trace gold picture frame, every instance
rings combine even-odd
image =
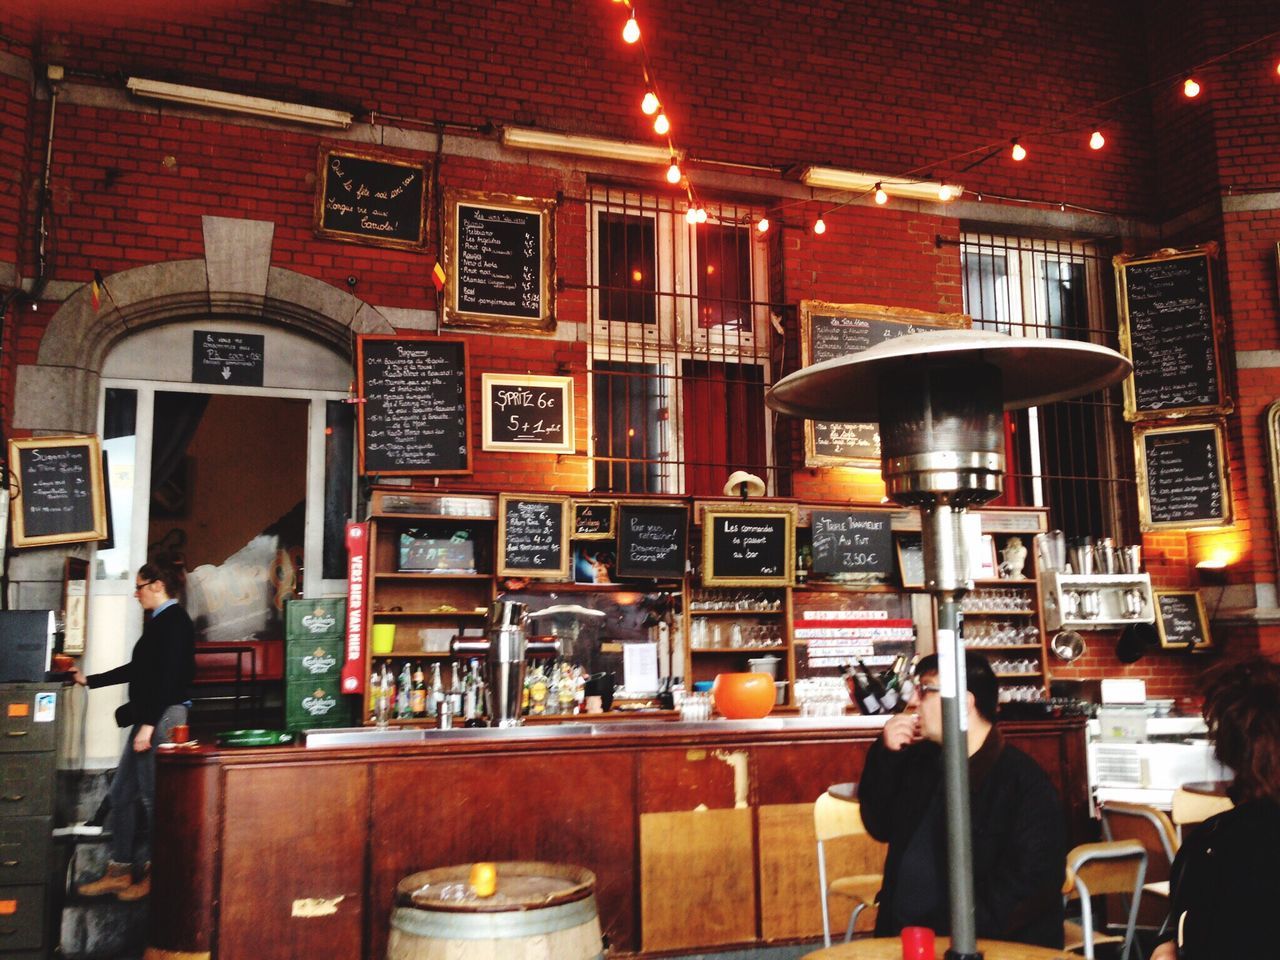
[[[498,575],[504,577],[523,577],[556,580],[564,580],[569,578],[571,560],[568,531],[571,512],[571,498],[567,496],[524,494],[500,494],[498,498]],[[554,504],[560,506],[560,520],[554,542],[558,544],[559,562],[555,567],[550,566],[509,564],[507,555],[508,547],[508,505],[513,502],[528,504]]]
[[[11,503],[11,534],[13,547],[21,547],[103,540],[108,536],[105,489],[100,442],[96,436],[58,436],[9,440],[8,444]],[[49,467],[46,477],[40,479],[41,463]],[[65,467],[51,468],[55,460],[65,460]],[[82,492],[75,489],[85,482],[89,488]],[[38,489],[26,489],[32,480]],[[84,500],[78,506],[68,500]],[[37,503],[41,499],[48,499],[46,504]]]
[[[706,586],[734,586],[781,587],[794,585],[795,563],[795,534],[798,512],[794,505],[740,507],[732,505],[707,505],[702,512],[702,584]],[[751,534],[769,537],[766,531],[752,529],[751,521],[775,521],[781,517],[784,523],[782,548],[783,554],[778,563],[779,570],[776,574],[763,572],[747,574],[727,571],[728,563],[722,563],[716,554],[717,533],[730,536],[740,543],[741,554],[735,553],[735,558],[747,562],[756,558],[750,547],[758,545],[750,541],[759,539]],[[724,531],[717,531],[718,520],[726,523]],[[730,529],[729,524],[735,522],[736,529]]]
[[[1156,616],[1155,620],[1161,647],[1167,649],[1195,652],[1205,651],[1213,647],[1213,640],[1202,596],[1198,590],[1154,590],[1153,595]],[[1189,612],[1194,619],[1194,635],[1200,639],[1190,643],[1177,637],[1171,635],[1167,620],[1168,608],[1161,599],[1177,599],[1177,612],[1188,613],[1187,606],[1192,608]]]
[[[554,454],[575,452],[574,380],[572,376],[542,376],[495,373],[481,373],[482,447],[483,451]],[[538,411],[549,395],[559,395],[559,407],[561,411],[560,438],[557,442],[545,442],[536,438],[539,433],[548,429],[548,425],[538,418]],[[494,433],[500,429],[510,434],[504,419],[508,414],[519,421],[518,438],[498,439]],[[495,416],[494,389],[501,392],[501,411]]]
[[[1143,532],[1172,529],[1201,529],[1228,526],[1233,522],[1232,501],[1225,427],[1221,420],[1160,426],[1135,425],[1134,434],[1136,478],[1139,504],[1139,525]],[[1153,506],[1152,483],[1161,483],[1161,478],[1152,476],[1148,444],[1161,442],[1187,444],[1193,434],[1204,434],[1206,439],[1213,439],[1213,477],[1178,477],[1169,492],[1184,497],[1182,506],[1156,503],[1160,513],[1179,512],[1186,516],[1158,516]],[[1200,494],[1200,498],[1209,497],[1208,509],[1200,510],[1200,499],[1188,505],[1184,496],[1189,491]],[[1193,514],[1187,514],[1193,507],[1198,511]]]
[[[383,247],[419,250],[425,245],[430,206],[431,184],[429,163],[377,150],[342,148],[322,145],[318,150],[314,229],[316,236]],[[361,222],[375,224],[365,229],[395,231],[399,225],[388,218],[389,208],[378,205],[380,199],[385,204],[394,203],[396,196],[379,197],[405,188],[410,175],[420,177],[420,201],[413,210],[417,217],[417,225],[410,235],[396,237],[333,226],[339,218],[361,217]],[[374,164],[386,168],[402,168],[403,176],[393,177],[390,189],[380,191],[365,184],[355,183],[352,171],[341,166],[344,159],[360,164]]]
[[[572,540],[601,540],[612,539],[616,536],[617,504],[613,501],[593,499],[575,499],[572,501],[573,521]],[[579,510],[589,509],[594,517],[607,517],[607,529],[592,529],[586,532],[579,528],[580,518]]]

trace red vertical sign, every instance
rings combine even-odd
[[[362,693],[365,688],[365,675],[363,649],[366,615],[368,544],[370,524],[351,522],[346,525],[346,541],[348,553],[348,575],[349,593],[347,605],[346,652],[341,674],[341,689],[344,694]]]

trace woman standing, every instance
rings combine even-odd
[[[184,574],[177,567],[157,561],[144,564],[138,572],[134,592],[144,612],[145,626],[133,650],[130,662],[107,672],[86,677],[77,668],[75,682],[92,688],[128,683],[128,700],[116,712],[117,725],[131,729],[110,788],[112,841],[111,862],[102,878],[79,886],[76,891],[85,896],[115,894],[121,900],[138,900],[150,894],[149,840],[155,791],[155,747],[168,741],[174,725],[187,723],[189,688],[194,676],[194,629],[192,621],[177,600],[184,582]],[[145,817],[145,835],[139,840],[136,807],[140,801]]]

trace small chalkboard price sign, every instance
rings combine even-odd
[[[1211,263],[1217,247],[1211,244],[1188,250],[1166,250],[1150,257],[1134,258],[1123,255],[1115,257],[1121,350],[1133,361],[1133,371],[1124,384],[1125,417],[1131,421],[1176,416],[1229,413],[1233,406],[1225,387],[1221,369],[1218,322],[1215,310]]]
[[[507,451],[537,453],[573,453],[575,448],[573,377],[530,376],[484,373],[482,377],[482,448],[487,451]]]
[[[108,535],[101,453],[98,439],[90,435],[11,440],[8,445],[11,480],[12,540],[15,547],[103,540]]]
[[[566,579],[569,573],[568,522],[570,511],[570,499],[566,497],[502,494],[499,498],[499,575],[553,579]]]
[[[1141,530],[1149,530],[1222,526],[1232,523],[1232,508],[1223,428],[1219,422],[1135,429],[1135,441]]]
[[[889,574],[893,564],[893,542],[890,511],[839,511],[814,509],[811,515],[812,547],[812,572],[818,576],[881,577]]]
[[[899,537],[896,542],[896,548],[900,578],[903,588],[909,590],[923,590],[925,586],[925,568],[922,537],[918,534],[907,534]]]
[[[649,503],[645,504],[621,503],[618,508],[618,548],[616,572],[620,578],[683,579],[686,567],[688,543],[688,508],[682,504]]]
[[[703,524],[703,584],[709,586],[790,586],[794,579],[796,514],[793,508],[771,510],[711,507],[704,509]]]
[[[610,501],[573,500],[573,538],[581,540],[595,540],[612,539],[615,534],[615,504]]]
[[[1175,591],[1155,590],[1154,594],[1157,611],[1156,623],[1162,648],[1177,649],[1195,652],[1209,649],[1213,643],[1202,599],[1198,591]]]
[[[195,330],[193,337],[192,382],[244,386],[262,386],[264,373],[265,335],[257,334]]]
[[[451,189],[445,192],[447,227],[444,239],[444,263],[446,271],[445,325],[515,329],[549,332],[554,326],[554,201]]]
[[[429,179],[426,164],[383,153],[320,148],[315,218],[316,235],[389,247],[419,248],[423,246],[427,221]]]
[[[357,353],[360,441],[360,470],[362,474],[458,474],[470,472],[470,420],[467,403],[468,373],[466,343],[458,339],[372,335],[358,338]]]
[[[805,366],[866,350],[878,343],[904,335],[942,328],[966,328],[972,325],[970,318],[963,314],[937,314],[913,309],[864,304],[839,304],[803,299],[800,303],[801,365]],[[879,466],[880,450],[877,424],[832,422],[805,420],[806,466],[837,465]]]

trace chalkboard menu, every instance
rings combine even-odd
[[[467,406],[468,371],[466,345],[462,340],[384,336],[358,337],[358,383],[360,422],[360,469],[363,474],[469,473],[470,422]]]
[[[265,335],[195,330],[193,336],[192,382],[243,386],[262,386],[264,371]]]
[[[575,539],[591,540],[596,539],[610,539],[614,537],[615,530],[614,525],[615,505],[608,501],[592,501],[574,500],[573,505],[573,527],[572,534]]]
[[[1212,640],[1201,596],[1197,591],[1164,591],[1156,590],[1155,597],[1157,612],[1156,622],[1162,648],[1194,650],[1207,649],[1212,646]]]
[[[881,575],[890,573],[893,561],[893,541],[891,527],[891,513],[887,511],[835,511],[814,509],[811,518],[812,542],[812,572],[816,575]]]
[[[481,398],[483,419],[482,448],[487,451],[517,451],[539,453],[573,453],[575,448],[573,386],[573,377],[528,376],[486,373],[482,375]]]
[[[424,243],[429,180],[426,164],[379,153],[320,149],[316,215],[316,234],[332,238],[395,247],[421,247]]]
[[[1141,529],[1145,531],[1164,528],[1184,528],[1226,525],[1231,521],[1231,504],[1223,431],[1219,423],[1208,423],[1135,430]]]
[[[567,577],[569,566],[567,523],[570,507],[569,498],[502,494],[499,498],[499,575],[563,579]]]
[[[1125,415],[1130,420],[1164,417],[1174,413],[1225,413],[1232,407],[1224,392],[1220,366],[1209,250],[1138,260],[1116,258],[1120,321],[1121,347],[1133,362],[1133,372],[1125,383]]]
[[[970,325],[969,317],[960,314],[946,315],[908,309],[859,304],[834,304],[807,300],[800,303],[801,347],[801,364],[805,366],[863,351],[878,343],[904,335],[942,328],[962,328]],[[859,461],[867,465],[878,465],[880,454],[878,425],[871,423],[849,423],[806,420],[806,465],[843,464]]]
[[[622,503],[618,508],[618,539],[617,576],[629,578],[682,579],[686,568],[688,525],[688,509],[684,505],[650,504],[639,505]]]
[[[451,190],[446,192],[448,223],[444,253],[448,287],[444,320],[450,325],[549,329],[552,324],[554,242],[552,232],[555,205],[552,201]]]
[[[768,512],[708,507],[704,512],[703,527],[703,570],[702,581],[704,585],[787,586],[793,582],[795,548],[794,543],[795,514],[791,511]]]
[[[14,547],[102,540],[107,536],[107,527],[101,450],[97,437],[53,437],[9,441],[9,470],[13,473],[11,510]]]

